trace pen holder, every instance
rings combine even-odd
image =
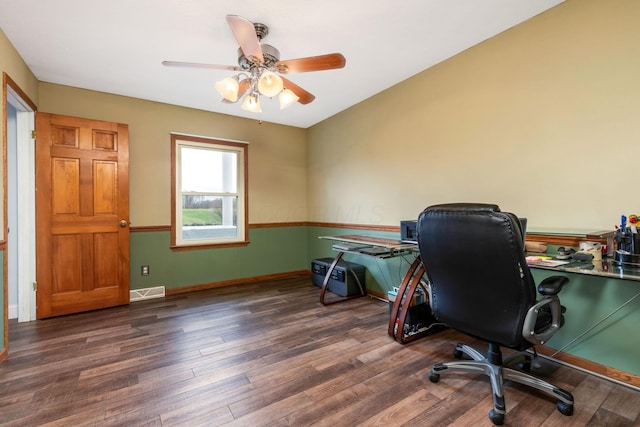
[[[616,230],[615,240],[617,244],[617,249],[615,255],[615,263],[619,265],[624,264],[633,264],[640,265],[640,234],[632,232],[628,227],[623,230]]]

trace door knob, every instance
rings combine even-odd
[[[127,227],[127,221],[123,219],[124,220],[120,220],[119,225],[123,228]]]

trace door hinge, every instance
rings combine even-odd
[[[33,291],[37,291],[37,282],[34,281],[33,284]]]
[[[31,138],[34,139],[36,138],[36,131],[34,130],[32,130],[31,134]]]

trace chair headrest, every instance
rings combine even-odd
[[[477,203],[451,203],[445,204],[434,205],[427,208],[427,210],[432,211],[468,211],[491,212],[500,212],[499,206],[495,204]]]

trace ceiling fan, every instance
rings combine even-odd
[[[296,102],[307,104],[314,100],[315,96],[283,76],[292,73],[318,71],[343,68],[346,62],[344,55],[337,53],[286,60],[280,60],[280,53],[275,47],[261,42],[269,31],[265,24],[253,23],[242,17],[235,15],[227,15],[226,19],[240,47],[238,51],[238,66],[172,61],[162,61],[163,65],[170,66],[227,70],[239,73],[216,83],[215,87],[223,98],[223,102],[234,103],[244,96],[242,108],[249,111],[260,112],[260,95],[271,97],[278,95],[281,109],[286,107]]]

